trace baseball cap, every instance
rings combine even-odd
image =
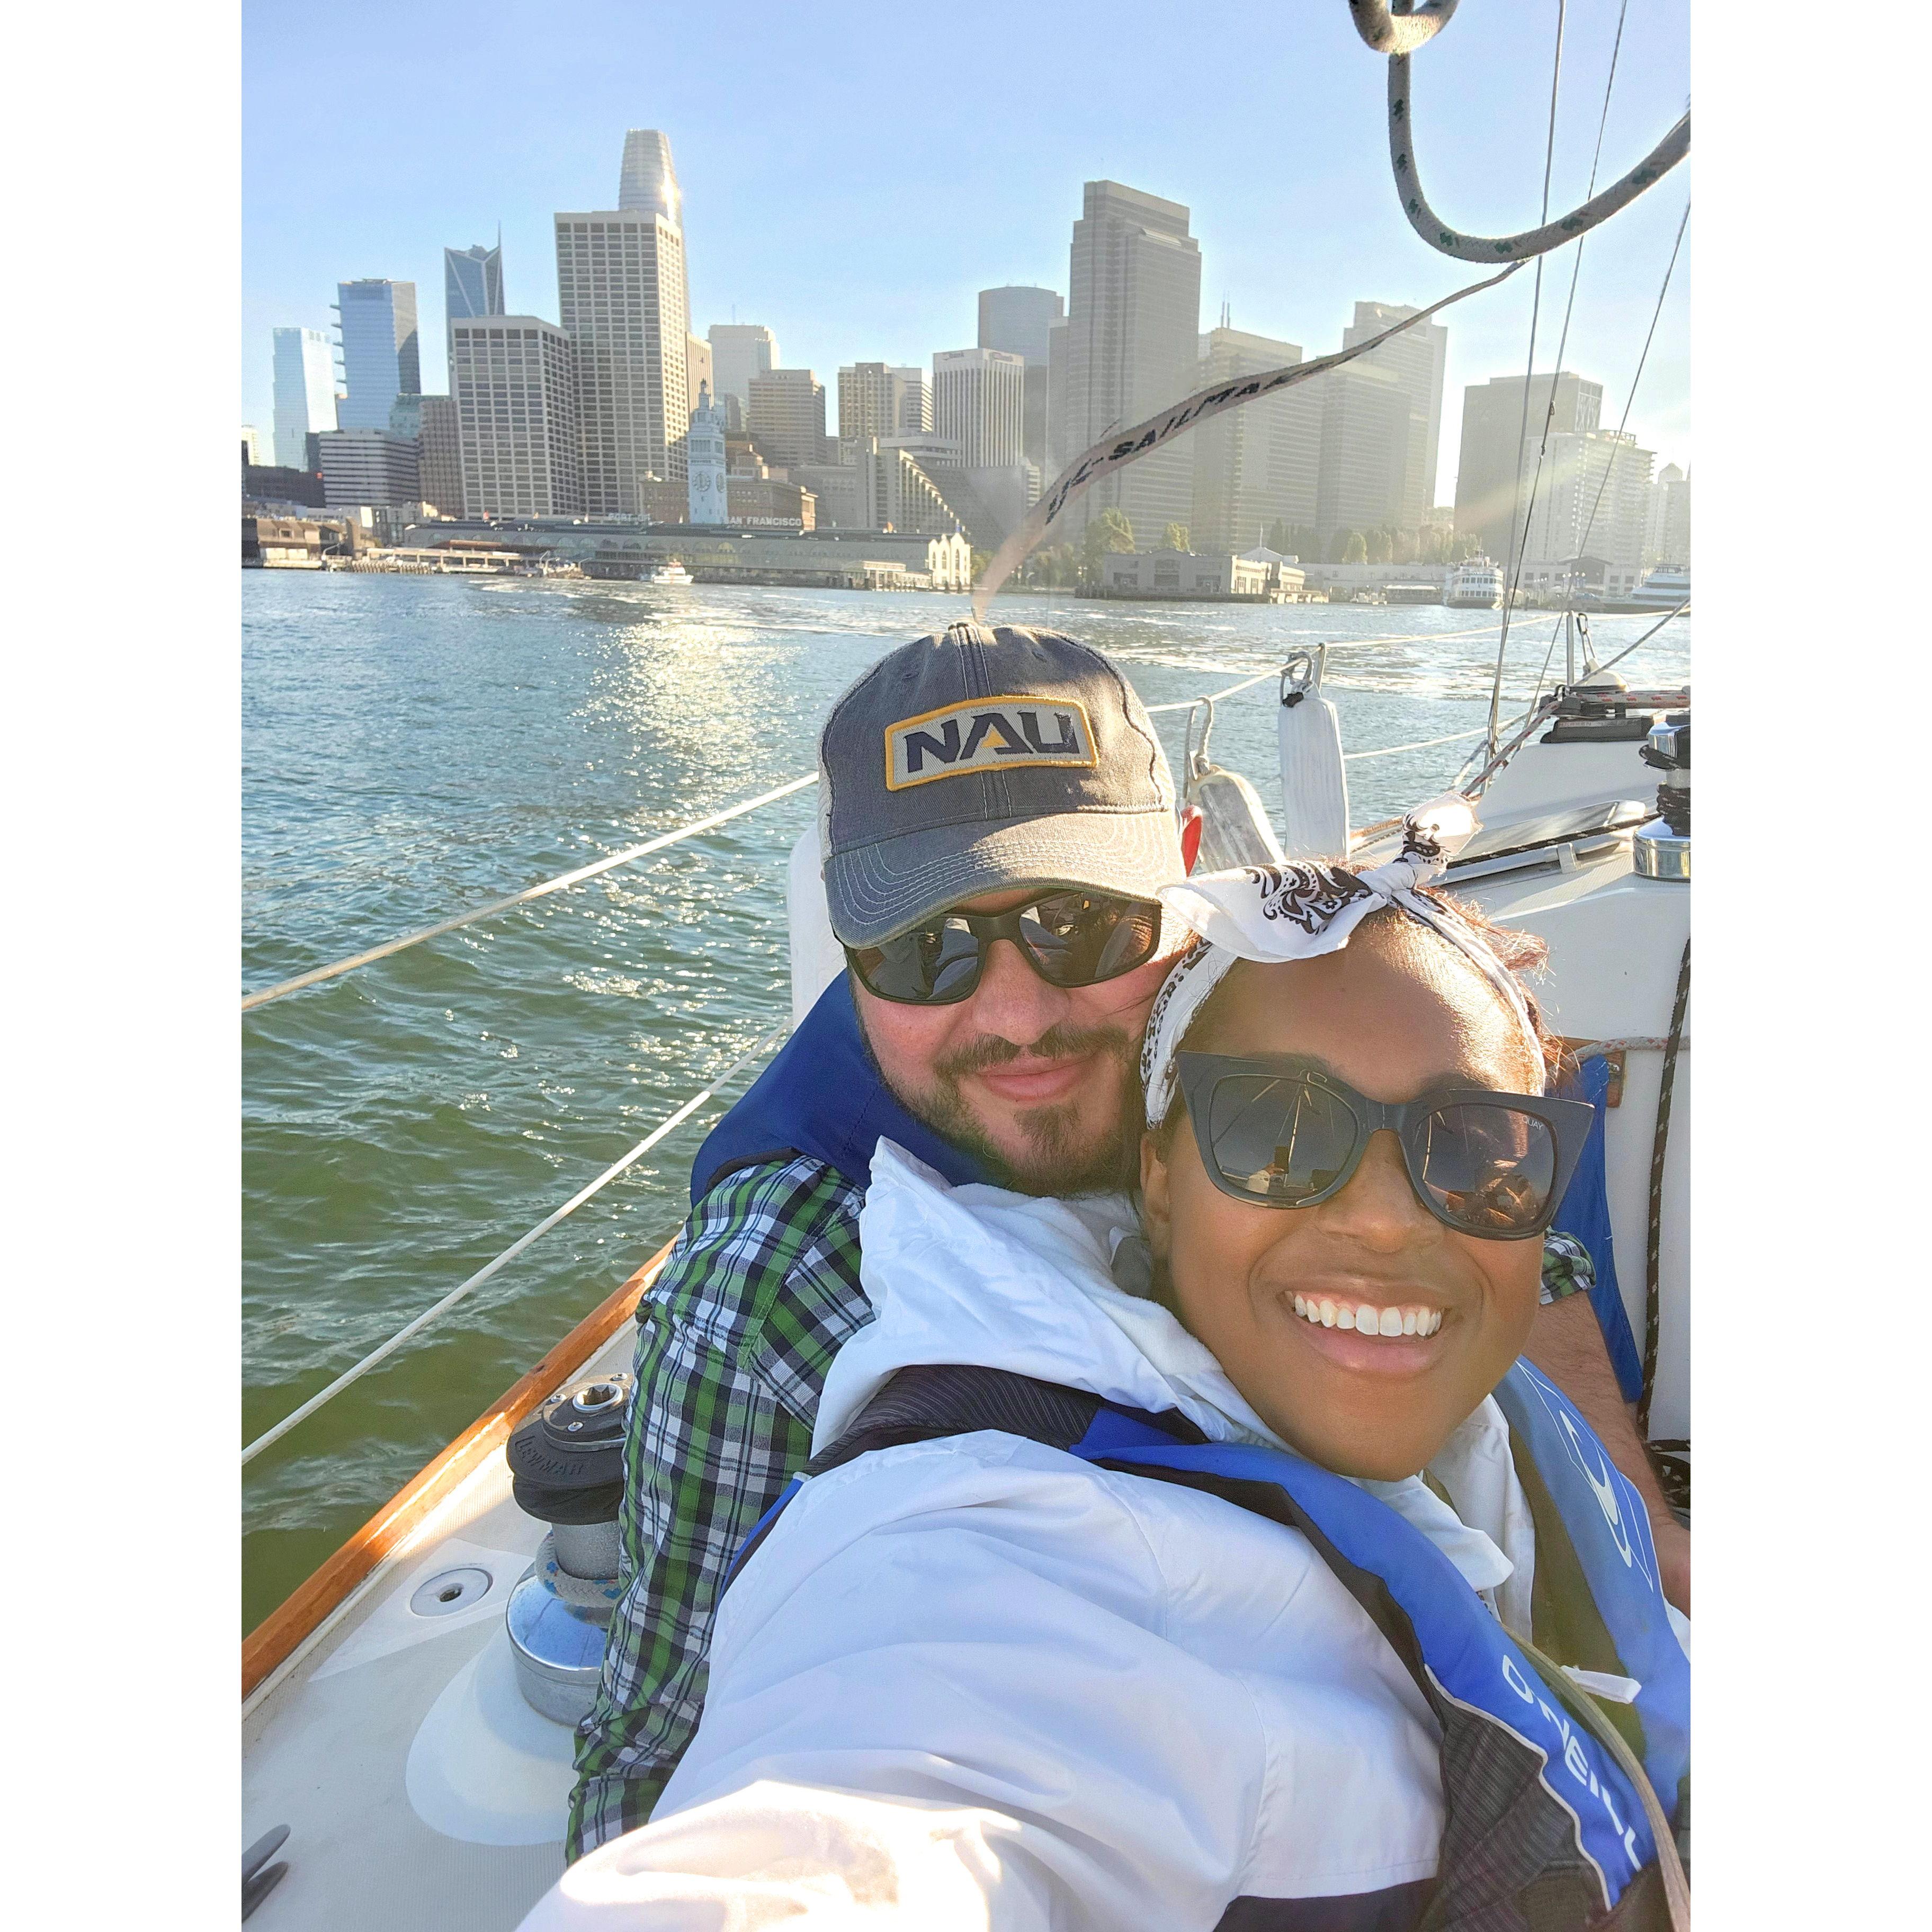
[[[1100,652],[1057,632],[961,622],[895,650],[854,682],[835,705],[820,736],[820,850],[831,926],[845,945],[876,944],[909,931],[936,912],[980,894],[1022,887],[1084,888],[1144,899],[1184,877],[1172,778],[1144,707],[1126,680]]]

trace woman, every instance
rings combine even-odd
[[[1660,1925],[1663,1821],[1688,1775],[1686,1626],[1664,1604],[1642,1507],[1576,1413],[1519,1356],[1538,1306],[1540,1240],[1588,1128],[1588,1106],[1546,1096],[1551,1048],[1530,999],[1480,931],[1424,890],[1474,822],[1453,798],[1412,817],[1401,858],[1370,873],[1300,866],[1197,878],[1167,895],[1204,937],[1163,987],[1146,1040],[1142,1215],[1154,1292],[1124,1291],[1137,1246],[1124,1203],[1051,1203],[942,1180],[882,1143],[862,1221],[866,1285],[880,1316],[842,1352],[826,1387],[812,1468],[742,1558],[719,1615],[704,1721],[650,1824],[582,1859],[526,1922],[532,1928],[752,1925],[793,1921],[1019,1928]],[[1566,1668],[1611,1701],[1596,1717]]]

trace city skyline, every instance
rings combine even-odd
[[[766,107],[798,26],[779,15],[754,23],[770,62],[695,85],[722,36],[686,23],[653,40],[652,80],[641,88],[616,58],[563,71],[539,56],[506,79],[498,140],[476,142],[453,111],[462,78],[500,49],[494,25],[476,41],[435,50],[441,81],[422,116],[395,136],[435,152],[436,167],[403,195],[334,196],[296,227],[269,214],[270,122],[321,124],[315,88],[334,61],[282,21],[259,16],[249,27],[244,418],[268,417],[268,328],[326,324],[326,293],[339,281],[372,276],[441,286],[442,250],[501,224],[511,266],[506,307],[555,319],[548,225],[557,208],[609,206],[610,143],[629,127],[662,128],[676,148],[691,233],[692,333],[735,320],[768,326],[784,344],[784,366],[813,368],[828,387],[847,362],[928,363],[934,352],[974,343],[978,292],[1011,284],[1067,292],[1066,236],[1086,180],[1111,178],[1189,206],[1202,257],[1201,324],[1228,302],[1235,327],[1326,350],[1339,344],[1358,302],[1427,302],[1466,277],[1408,233],[1388,178],[1378,64],[1365,56],[1340,12],[1297,24],[1293,73],[1320,72],[1262,168],[1243,106],[1258,99],[1259,74],[1230,76],[1234,112],[1196,124],[1179,112],[1162,128],[1103,111],[1115,56],[1094,48],[1082,86],[1061,88],[1054,116],[1003,154],[985,136],[926,142],[884,182],[824,154],[800,177]],[[1432,138],[1436,198],[1471,224],[1517,219],[1540,176],[1538,117],[1496,113],[1513,81],[1548,69],[1537,34],[1481,31],[1480,20],[1431,56],[1440,94],[1418,96]],[[1563,361],[1603,382],[1606,427],[1618,421],[1682,202],[1659,190],[1591,239]],[[1453,501],[1462,391],[1523,364],[1532,274],[1457,310],[1444,382],[1436,502]],[[1682,8],[1634,0],[1604,154],[1640,148],[1675,112],[1683,68]],[[1687,469],[1693,460],[1685,392],[1687,262],[1680,263],[1629,426],[1641,442]],[[1587,166],[1604,59],[1588,23],[1572,28],[1554,196]],[[1550,365],[1570,278],[1567,252],[1546,267],[1538,366]],[[570,41],[598,34],[616,51],[638,33],[635,20],[592,4]],[[1001,98],[1020,116],[1042,98],[1036,60],[1002,76]],[[998,222],[960,220],[933,197],[981,204],[989,180],[1006,194]],[[443,388],[443,332],[424,314],[422,387]],[[870,71],[864,59],[822,80],[833,104]],[[1051,21],[1029,31],[1042,56],[1071,42]],[[969,128],[968,110],[950,98],[935,110],[940,126]],[[951,93],[968,91],[977,55]]]

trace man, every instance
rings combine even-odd
[[[840,1346],[870,1320],[856,1229],[876,1140],[884,1132],[956,1182],[982,1179],[1043,1196],[1126,1190],[1138,1172],[1138,1054],[1150,1010],[1185,933],[1163,930],[1154,895],[1190,866],[1164,754],[1137,694],[1101,654],[1061,634],[961,623],[888,654],[840,698],[820,738],[821,846],[828,910],[850,968],[705,1144],[693,1168],[693,1213],[643,1306],[620,1530],[627,1590],[612,1618],[601,1694],[580,1730],[566,1850],[571,1858],[646,1821],[702,1713],[712,1615],[731,1556],[806,1460],[824,1376]],[[1591,1419],[1645,1497],[1688,1582],[1688,1538],[1669,1515],[1628,1418],[1588,1306],[1588,1257],[1556,1234],[1545,1249],[1544,1306],[1530,1349]]]

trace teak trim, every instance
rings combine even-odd
[[[242,1696],[249,1696],[441,1502],[506,1441],[518,1426],[610,1340],[634,1313],[645,1288],[668,1258],[672,1244],[668,1243],[554,1346],[474,1423],[406,1484],[243,1640]]]

